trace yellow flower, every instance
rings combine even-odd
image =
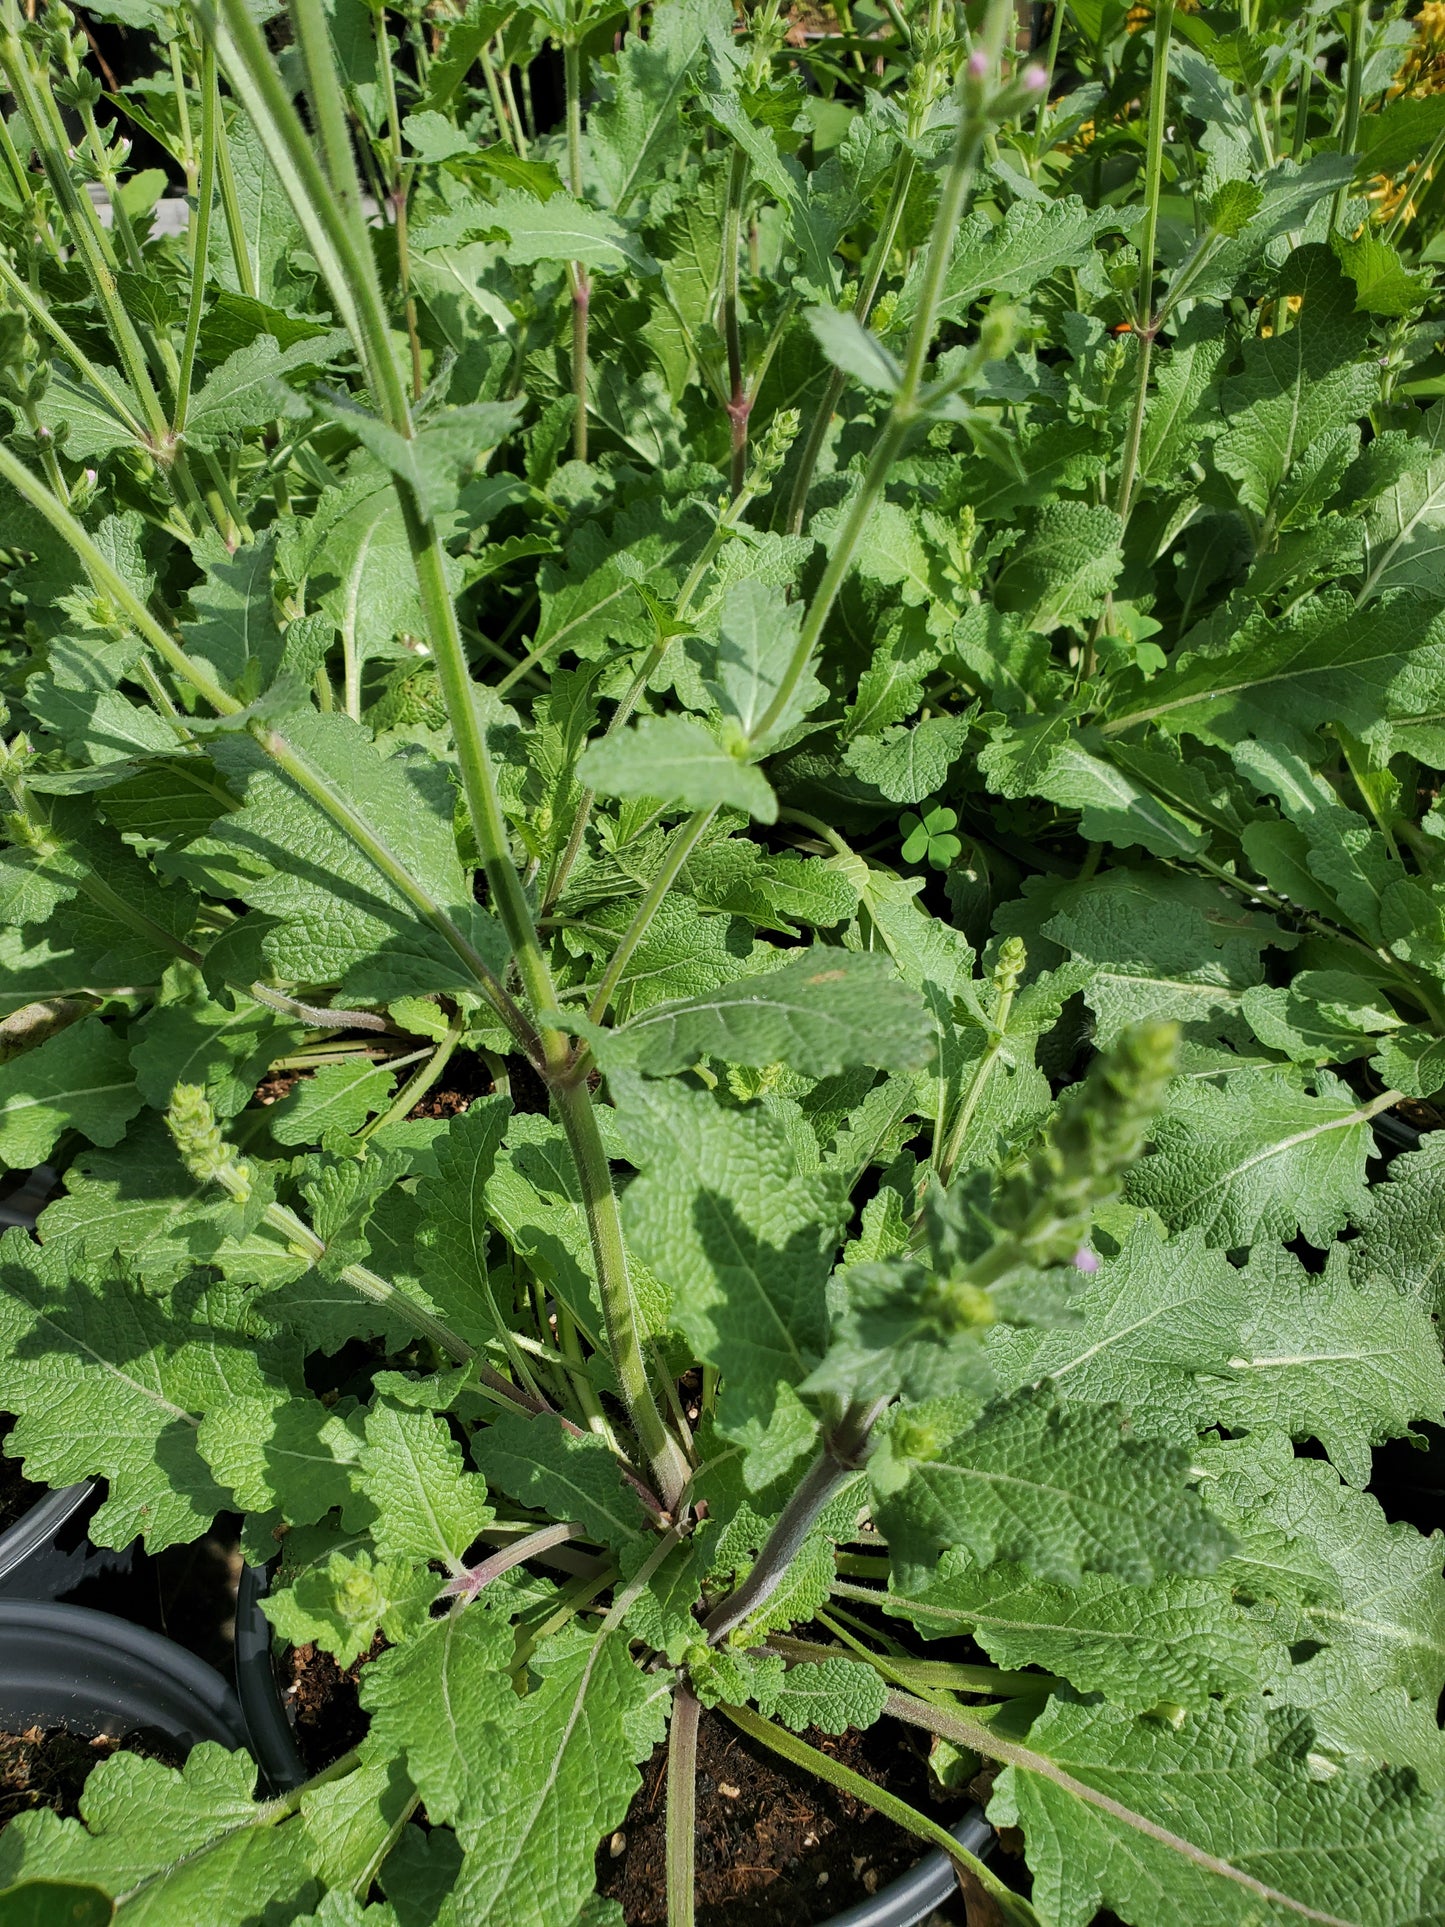
[[[1405,95],[1420,98],[1445,91],[1445,0],[1425,0],[1414,20],[1415,37],[1388,92],[1391,97]]]

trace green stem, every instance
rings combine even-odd
[[[1139,343],[1139,357],[1133,409],[1122,460],[1116,510],[1126,527],[1132,507],[1147,404],[1156,323],[1152,304],[1159,211],[1161,198],[1170,41],[1175,0],[1159,0],[1154,33],[1154,54],[1146,151],[1145,216],[1140,245],[1140,265],[1135,307],[1135,325]]]
[[[220,715],[234,715],[243,706],[223,689],[205,668],[194,661],[156,620],[67,507],[0,443],[0,476],[50,523],[79,559],[94,587],[110,599],[147,643]]]
[[[513,862],[437,529],[420,511],[409,488],[399,484],[397,492],[424,612],[426,630],[454,735],[464,793],[493,904],[507,934],[524,987],[542,1027],[534,1037],[504,991],[502,1012],[517,1036],[519,1019],[561,1110],[579,1176],[615,1367],[636,1433],[669,1505],[679,1496],[688,1472],[680,1448],[662,1424],[643,1368],[637,1312],[611,1177],[588,1091],[570,1077],[567,1038],[547,1022],[558,1001],[532,914]],[[341,208],[333,204],[305,132],[244,0],[220,0],[225,16],[221,54],[279,172],[336,305],[357,344],[379,412],[394,431],[409,438],[414,434],[409,402],[392,347],[373,259],[365,233],[353,234]],[[310,13],[308,85],[329,100],[317,114],[322,127],[345,128],[345,114],[318,0],[296,0],[298,13]],[[441,913],[403,872],[394,880],[429,921]],[[355,168],[348,149],[328,158],[337,172]],[[500,988],[488,970],[487,990],[495,1004]]]
[[[611,1358],[637,1438],[667,1512],[674,1513],[691,1473],[678,1441],[664,1424],[647,1376],[636,1297],[631,1282],[626,1246],[606,1152],[585,1080],[571,1077],[553,1085],[552,1094],[574,1158],[589,1231]]]
[[[1008,1887],[980,1860],[966,1849],[949,1832],[892,1793],[749,1708],[723,1704],[718,1710],[744,1733],[783,1757],[851,1796],[945,1853],[1000,1905],[1004,1922],[1038,1922],[1032,1908]]]
[[[1385,230],[1384,238],[1387,243],[1393,243],[1400,231],[1411,217],[1417,195],[1429,185],[1433,170],[1445,152],[1445,129],[1435,137],[1410,179],[1406,191]]]
[[[732,500],[740,496],[746,479],[750,398],[745,387],[742,365],[739,291],[742,209],[747,186],[748,168],[746,152],[738,145],[732,151],[726,195],[722,244],[722,278],[721,319],[727,359],[729,397],[727,407],[731,436],[730,488]]]
[[[681,621],[690,609],[692,601],[720,549],[737,528],[756,495],[751,480],[722,513],[684,583],[674,607],[674,621]],[[587,788],[581,794],[565,850],[548,880],[540,912],[544,917],[558,900],[579,854],[596,799],[596,791]],[[655,641],[617,706],[604,733],[604,740],[625,726],[652,677],[661,664],[675,637],[669,633]]]
[[[202,54],[201,93],[202,101],[201,164],[195,204],[190,220],[191,286],[185,333],[179,367],[172,431],[178,440],[183,436],[189,407],[200,328],[206,303],[210,236],[216,172],[216,127],[220,117],[217,68],[214,44],[207,39]]]
[[[500,132],[520,158],[524,157],[523,150],[519,143],[520,130],[509,117],[503,104],[489,48],[485,43],[479,50],[479,59],[492,110]]]
[[[1006,1043],[1006,1029],[1017,987],[1011,984],[1000,990],[990,1040],[975,1069],[966,1095],[960,1107],[941,1159],[936,1161],[936,1174],[940,1184],[947,1186],[957,1165],[969,1127],[976,1113],[995,1065]]]
[[[572,434],[574,458],[584,463],[588,458],[589,328],[591,283],[585,264],[573,260],[568,270],[572,304],[573,359],[573,391],[577,402]],[[569,189],[574,198],[581,201],[584,187],[581,157],[581,53],[578,35],[580,30],[574,22],[563,37]]]
[[[255,267],[250,254],[239,197],[224,109],[216,117],[215,136],[218,183],[226,228],[239,290],[245,296],[254,300],[258,293]]]
[[[328,17],[321,0],[290,0],[290,16],[306,75],[307,91],[331,196],[331,204],[356,249],[371,254],[362,211],[362,191],[343,92],[338,82]],[[384,50],[379,55],[383,66],[388,65]]]
[[[357,1135],[357,1142],[363,1142],[391,1124],[407,1117],[409,1113],[434,1085],[454,1053],[466,1028],[466,1016],[460,1009],[453,1018],[446,1034],[426,1061],[406,1083],[386,1111],[367,1124]]]
[[[1352,0],[1346,60],[1346,96],[1340,131],[1339,150],[1342,155],[1354,155],[1358,135],[1362,101],[1362,79],[1365,56],[1365,39],[1369,21],[1369,0]],[[1330,226],[1335,229],[1341,225],[1350,187],[1346,184],[1338,188],[1334,198]]]
[[[856,1475],[868,1446],[872,1426],[883,1406],[879,1403],[849,1409],[795,1489],[745,1579],[710,1612],[702,1622],[712,1644],[716,1644],[770,1598],[783,1581],[822,1511]]]
[[[76,187],[65,155],[66,137],[45,77],[33,74],[28,52],[18,34],[18,16],[11,0],[0,36],[0,63],[37,147],[50,188],[65,217],[66,224],[144,416],[150,440],[158,454],[168,450],[168,420],[150,376],[144,350],[116,286],[114,258],[90,198]]]
[[[688,1686],[679,1681],[674,1693],[669,1733],[666,1805],[666,1871],[667,1927],[693,1927],[695,1916],[695,1865],[694,1861],[697,1749],[700,1705]]]
[[[895,241],[916,169],[916,161],[911,150],[899,156],[889,201],[854,303],[853,313],[865,325],[877,296]],[[832,369],[823,396],[811,422],[789,498],[784,525],[791,534],[800,534],[805,520],[807,500],[816,466],[830,425],[849,378],[843,370]]]
[[[1290,156],[1298,162],[1301,158],[1308,134],[1308,114],[1314,77],[1314,59],[1317,30],[1317,18],[1312,13],[1307,20],[1302,56],[1302,76],[1295,103],[1295,114]]]
[[[588,1011],[588,1020],[596,1025],[602,1022],[627,964],[687,860],[717,813],[717,805],[694,812],[678,829],[667,854],[608,964]]]
[[[955,235],[970,193],[975,165],[990,123],[980,77],[966,72],[954,146],[944,180],[919,287],[918,302],[908,341],[902,377],[874,453],[803,622],[793,655],[770,705],[752,735],[755,743],[765,743],[789,708],[809,665],[885,486],[888,473],[917,421],[925,370],[932,343]],[[982,50],[992,72],[996,70],[1010,11],[1004,0],[991,0],[982,35]]]
[[[416,302],[411,289],[411,269],[408,235],[408,201],[412,170],[404,162],[400,115],[392,58],[392,44],[386,28],[384,9],[378,8],[374,15],[378,68],[381,75],[388,130],[389,179],[387,185],[393,212],[399,283],[410,350],[412,378],[412,401],[418,401],[424,391],[423,371]]]
[[[1140,243],[1140,262],[1135,309],[1135,326],[1142,334],[1151,325],[1157,234],[1161,199],[1170,42],[1176,0],[1159,0],[1154,30],[1153,61],[1146,153],[1145,214]]]

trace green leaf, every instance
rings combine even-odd
[[[632,1066],[654,1077],[687,1068],[705,1056],[757,1067],[784,1063],[815,1078],[832,1075],[855,1063],[902,1069],[921,1065],[930,1049],[931,1026],[919,998],[902,983],[886,958],[818,947],[797,961],[759,977],[745,978],[685,1003],[656,1005],[617,1030],[600,1034],[593,1047],[604,1069]]]
[[[1346,275],[1356,285],[1356,311],[1376,316],[1399,317],[1416,311],[1425,305],[1431,293],[1431,277],[1407,271],[1397,249],[1367,229],[1351,239],[1337,232],[1331,236],[1331,245]]]
[[[206,577],[189,591],[194,618],[182,627],[187,650],[210,664],[228,686],[254,696],[273,680],[282,661],[283,641],[273,610],[272,582],[275,542],[269,533],[230,555],[217,544],[198,545],[197,558],[203,565]]]
[[[904,1411],[869,1462],[879,1526],[888,1542],[894,1571],[905,1590],[930,1583],[939,1552],[961,1547],[980,1565],[1013,1560],[1041,1579],[1074,1585],[1085,1571],[1111,1572],[1133,1584],[1145,1585],[1162,1573],[1208,1574],[1227,1553],[1232,1542],[1189,1487],[1189,1452],[1177,1447],[1133,1437],[1118,1407],[1063,1404],[1050,1386],[1029,1387],[990,1405],[977,1417],[944,1401]]]
[[[649,798],[698,810],[732,805],[766,824],[776,820],[777,801],[764,775],[722,747],[701,725],[681,715],[651,717],[590,745],[578,765],[578,779],[603,795]]]
[[[1413,1098],[1429,1098],[1445,1087],[1445,1040],[1428,1031],[1413,1027],[1403,1027],[1382,1041],[1373,1063],[1384,1083]]]
[[[521,191],[510,190],[500,195],[486,212],[486,221],[506,236],[505,258],[518,265],[546,262],[577,261],[592,271],[656,273],[656,263],[616,219],[561,192],[542,202]]]
[[[1253,735],[1268,741],[1338,721],[1367,741],[1386,735],[1391,722],[1438,707],[1439,645],[1428,608],[1411,597],[1394,598],[1388,606],[1356,611],[1350,598],[1328,591],[1309,598],[1289,614],[1251,617],[1221,655],[1186,650],[1149,684],[1149,701],[1108,722],[1107,735],[1147,721],[1226,746]]]
[[[885,1679],[872,1667],[842,1656],[798,1664],[789,1670],[771,1703],[770,1712],[796,1733],[812,1727],[833,1734],[868,1728],[882,1715],[889,1690]]]
[[[270,334],[260,334],[248,345],[235,351],[196,388],[186,420],[185,439],[199,449],[214,448],[232,434],[267,425],[279,416],[305,415],[305,405],[281,377],[302,373],[318,373],[348,350],[349,337],[339,329],[317,337],[309,336],[283,349]]]
[[[409,1559],[375,1559],[362,1547],[354,1555],[337,1550],[300,1573],[291,1585],[273,1589],[263,1602],[263,1612],[279,1636],[291,1644],[315,1643],[346,1669],[371,1647],[379,1631],[393,1643],[423,1619],[440,1586],[436,1576]]]
[[[1315,1460],[1297,1459],[1277,1433],[1255,1439],[1205,1443],[1200,1457],[1210,1498],[1249,1549],[1251,1539],[1273,1534],[1269,1563],[1234,1579],[1262,1645],[1263,1677],[1271,1699],[1306,1713],[1315,1726],[1315,1752],[1324,1759],[1413,1767],[1432,1792],[1445,1791],[1445,1750],[1436,1715],[1445,1676],[1445,1589],[1434,1540],[1403,1521],[1388,1522],[1377,1499],[1344,1486],[1331,1468]],[[1323,1569],[1324,1582],[1293,1590],[1275,1583],[1272,1575],[1292,1557],[1294,1548],[1306,1548]]]
[[[1122,568],[1121,526],[1112,509],[1060,501],[1046,505],[1037,516],[1032,535],[1019,545],[999,576],[994,596],[1000,609],[1020,614],[1029,628],[1046,635],[1062,625],[1078,626],[1099,613]]]
[[[65,1131],[74,1128],[95,1144],[114,1145],[142,1104],[124,1042],[116,1030],[91,1015],[0,1067],[0,1166],[23,1169],[42,1163]]]
[[[81,1818],[60,1820],[48,1809],[24,1814],[7,1829],[0,1853],[0,1884],[46,1880],[98,1887],[116,1900],[116,1918],[151,1927],[181,1927],[203,1919],[209,1927],[245,1927],[271,1906],[287,1913],[314,1895],[301,1827],[277,1825],[273,1805],[253,1798],[256,1770],[249,1756],[207,1741],[195,1747],[180,1772],[132,1752],[116,1752],[89,1775],[81,1799]],[[62,1927],[64,1915],[47,1915],[46,1927]]]
[[[693,90],[695,67],[712,32],[727,36],[732,22],[716,0],[681,0],[661,13],[646,39],[630,32],[623,43],[610,100],[589,114],[588,135],[599,186],[608,204],[619,214],[682,149],[687,134],[680,106]]]
[[[1020,725],[1000,724],[977,761],[992,789],[1006,797],[1039,796],[1063,808],[1081,810],[1080,832],[1084,837],[1122,847],[1141,845],[1154,856],[1180,858],[1199,854],[1208,840],[1198,827],[1086,745],[1089,740],[1070,731],[1064,717],[1048,717]]]
[[[328,1132],[353,1134],[368,1117],[385,1109],[390,1099],[395,1079],[386,1066],[361,1059],[324,1065],[297,1083],[286,1097],[272,1109],[268,1121],[273,1136],[284,1145],[312,1144]]]
[[[896,392],[902,378],[902,369],[890,351],[853,313],[815,305],[806,311],[807,323],[829,360],[842,372],[852,376],[867,388],[890,395]]]
[[[1262,1238],[1289,1238],[1299,1231],[1313,1244],[1324,1247],[1366,1203],[1365,1166],[1374,1146],[1368,1120],[1351,1089],[1325,1071],[1315,1073],[1313,1092],[1277,1068],[1251,1068],[1232,1072],[1219,1082],[1178,1081],[1155,1128],[1153,1148],[1126,1181],[1129,1198],[1155,1208],[1172,1226],[1201,1225],[1210,1241],[1228,1247],[1250,1245]]]
[[[418,916],[406,894],[328,816],[243,739],[229,738],[215,749],[243,792],[245,803],[218,828],[217,840],[261,872],[240,891],[246,901],[276,920],[262,939],[265,957],[283,983],[338,984],[346,995],[379,1000],[475,984],[450,944]],[[452,790],[444,769],[400,754],[384,761],[359,727],[342,716],[300,712],[286,720],[286,735],[324,775],[410,875],[485,955],[498,957],[495,927],[474,905],[452,833]]]
[[[1024,1827],[1037,1906],[1062,1927],[1082,1927],[1104,1905],[1136,1927],[1166,1919],[1191,1927],[1241,1927],[1260,1921],[1326,1917],[1374,1926],[1428,1916],[1445,1830],[1438,1804],[1419,1792],[1410,1776],[1353,1769],[1317,1775],[1312,1769],[1310,1728],[1282,1714],[1269,1719],[1258,1701],[1219,1702],[1180,1723],[1137,1717],[1113,1708],[1054,1701],[1031,1729],[1026,1744],[1039,1766],[1018,1765],[1001,1776],[989,1808],[994,1823]],[[1388,1851],[1390,1883],[1387,1897],[1379,1882],[1377,1854]],[[1079,1796],[1080,1785],[1116,1804],[1112,1809]],[[1277,1896],[1266,1915],[1261,1885]]]
[[[941,788],[948,771],[962,753],[969,733],[971,717],[967,715],[934,717],[910,727],[898,725],[885,730],[879,737],[857,737],[848,743],[844,758],[853,772],[894,802],[918,803]]]
[[[1107,1574],[1085,1573],[1072,1585],[1049,1584],[1007,1564],[981,1569],[957,1554],[945,1554],[936,1582],[910,1597],[889,1596],[886,1610],[910,1621],[925,1638],[971,1636],[997,1664],[1008,1669],[1035,1665],[1064,1678],[1080,1693],[1101,1694],[1109,1703],[1144,1712],[1165,1699],[1191,1710],[1205,1710],[1213,1696],[1256,1691],[1260,1672],[1259,1640],[1220,1577],[1203,1579],[1167,1574],[1146,1585],[1129,1585]]]
[[[1350,1252],[1359,1276],[1379,1281],[1416,1298],[1434,1317],[1445,1315],[1445,1240],[1439,1229],[1445,1209],[1445,1134],[1431,1133],[1422,1138],[1419,1150],[1395,1158],[1390,1164],[1387,1183],[1373,1187],[1362,1215],[1364,1231]]]
[[[551,1519],[579,1521],[588,1536],[619,1549],[639,1540],[647,1527],[647,1516],[633,1487],[627,1483],[613,1451],[600,1435],[566,1428],[554,1414],[542,1414],[535,1418],[506,1414],[474,1435],[471,1455],[490,1483],[526,1506],[541,1509]]]
[[[241,1336],[243,1297],[232,1285],[178,1288],[169,1299],[153,1298],[115,1274],[84,1265],[74,1247],[60,1242],[39,1247],[22,1231],[10,1231],[0,1243],[0,1400],[18,1419],[10,1442],[36,1481],[60,1487],[94,1475],[108,1479],[108,1497],[88,1528],[98,1544],[125,1545],[139,1532],[154,1549],[196,1538],[229,1502],[197,1448],[200,1421],[235,1400],[260,1399],[289,1385],[276,1349]]]
[[[801,606],[787,601],[778,586],[751,576],[730,586],[722,605],[719,640],[708,686],[722,710],[752,749],[763,751],[788,733],[809,710],[825,699],[825,692],[811,674],[805,674],[764,741],[758,734],[759,725],[780,690],[795,650],[801,622]]]
[[[1310,1275],[1292,1253],[1261,1245],[1239,1269],[1195,1231],[1166,1241],[1142,1223],[1072,1302],[1080,1322],[1065,1330],[1013,1332],[990,1354],[1002,1382],[1022,1385],[1047,1376],[1068,1399],[1120,1403],[1131,1411],[1137,1430],[1186,1441],[1214,1426],[1234,1432],[1279,1430],[1294,1438],[1318,1438],[1346,1478],[1363,1485],[1371,1477],[1371,1448],[1445,1405],[1445,1374],[1418,1304],[1379,1280],[1351,1282],[1349,1247],[1335,1247],[1321,1275]]]
[[[27,1881],[0,1894],[0,1927],[107,1927],[114,1917],[113,1904],[110,1896],[96,1886],[46,1881]]]
[[[824,1336],[824,1287],[835,1249],[841,1186],[833,1175],[800,1171],[794,1145],[782,1121],[758,1105],[730,1110],[710,1094],[620,1073],[612,1080],[620,1126],[641,1173],[623,1194],[623,1215],[629,1241],[672,1294],[672,1317],[699,1357],[724,1371],[739,1424],[767,1424],[777,1400],[779,1383],[796,1384],[818,1361]]]
[[[522,409],[522,400],[454,405],[422,419],[413,435],[407,438],[342,396],[314,402],[319,412],[346,428],[412,492],[421,516],[432,519],[457,507],[462,480],[472,475],[480,458],[513,432]]]
[[[459,1572],[464,1554],[493,1517],[483,1481],[463,1470],[461,1452],[443,1420],[436,1415],[379,1402],[366,1414],[365,1441],[358,1454],[356,1484],[378,1514],[370,1534],[382,1557],[440,1562]]]
[[[480,1797],[480,1789],[503,1756],[492,1731],[504,1722],[514,1695],[508,1675],[514,1640],[508,1616],[480,1604],[425,1624],[414,1636],[377,1657],[362,1673],[361,1699],[371,1717],[372,1743],[403,1760],[434,1826],[450,1825]],[[493,1751],[484,1750],[487,1739],[493,1739]]]
[[[1060,269],[1084,267],[1092,255],[1096,238],[1118,219],[1108,210],[1090,210],[1078,197],[1055,201],[1015,200],[997,226],[986,214],[969,214],[958,229],[944,284],[939,319],[959,318],[986,294],[1020,296],[1031,292]],[[921,262],[912,270],[900,297],[896,316],[899,327],[912,317],[921,283]]]

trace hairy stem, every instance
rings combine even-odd
[[[793,1493],[746,1579],[702,1621],[711,1643],[716,1644],[776,1592],[824,1508],[857,1473],[868,1444],[872,1426],[883,1405],[851,1406]]]
[[[203,49],[201,79],[202,122],[200,172],[194,207],[190,216],[191,286],[171,430],[178,439],[183,436],[189,408],[200,328],[206,302],[211,224],[215,185],[217,152],[216,127],[220,117],[217,68],[214,44],[208,40]]]
[[[742,210],[748,178],[747,156],[740,146],[733,147],[726,196],[722,245],[722,275],[721,320],[727,358],[729,398],[727,405],[731,434],[730,490],[733,500],[741,493],[746,479],[750,401],[745,385],[742,366],[739,290]]]
[[[1362,82],[1365,59],[1365,42],[1369,21],[1369,0],[1351,0],[1345,70],[1346,93],[1339,133],[1339,151],[1344,155],[1354,154],[1358,135],[1362,101]],[[1336,189],[1331,216],[1331,228],[1341,226],[1350,188],[1346,184]]]
[[[925,370],[932,344],[955,235],[969,197],[976,162],[990,124],[986,102],[979,96],[980,78],[972,74],[963,90],[954,147],[944,179],[923,270],[900,383],[872,458],[802,624],[793,655],[768,708],[754,731],[754,741],[765,742],[787,711],[807,670],[892,468],[918,418]],[[1003,0],[991,0],[981,37],[983,54],[993,72],[996,68],[1010,12]]]
[[[672,843],[632,920],[609,961],[588,1012],[590,1023],[602,1022],[627,965],[675,881],[717,813],[715,805],[695,812],[675,832]]]
[[[695,1915],[695,1865],[696,1773],[700,1705],[688,1686],[680,1681],[675,1690],[669,1732],[666,1803],[666,1886],[668,1927],[693,1927]]]
[[[899,157],[889,201],[853,305],[853,313],[860,323],[867,323],[890,257],[916,169],[916,161],[911,151],[906,151]],[[801,534],[813,476],[832,420],[848,381],[847,373],[836,368],[830,371],[824,394],[811,421],[790,494],[784,525],[790,534]]]
[[[443,1589],[443,1594],[470,1602],[493,1580],[528,1560],[570,1539],[585,1536],[582,1527],[575,1522],[561,1522],[540,1528],[511,1543],[469,1569],[459,1570]]]
[[[585,265],[579,261],[571,262],[568,269],[572,306],[573,361],[573,391],[577,405],[573,425],[573,453],[578,462],[588,460],[589,327],[591,282]],[[573,22],[563,40],[569,189],[574,199],[581,200],[584,187],[581,156],[581,51],[578,36],[581,29]]]
[[[647,1376],[638,1306],[632,1285],[617,1200],[598,1123],[585,1082],[571,1077],[553,1086],[553,1097],[569,1142],[580,1183],[607,1330],[609,1352],[638,1441],[668,1513],[674,1513],[691,1473],[680,1443],[664,1423]]]

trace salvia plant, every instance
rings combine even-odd
[[[1425,1923],[1445,1894],[1445,1606],[1441,1546],[1371,1496],[1372,1450],[1445,1409],[1445,1141],[1430,1103],[1445,1075],[1445,370],[1431,263],[1445,258],[1445,10],[1303,0],[1028,7],[915,0],[794,17],[773,0],[399,0],[103,0],[141,68],[120,87],[65,0],[0,0],[0,335],[5,837],[0,1161],[61,1173],[38,1228],[0,1243],[0,1401],[31,1479],[108,1481],[97,1540],[165,1548],[240,1512],[277,1638],[358,1661],[366,1738],[297,1791],[273,1796],[245,1755],[201,1745],[182,1770],[123,1753],[90,1776],[79,1819],[27,1815],[0,1838],[8,1902],[162,1927],[605,1927],[594,1862],[665,1742],[669,1920],[691,1923],[698,1722],[717,1718],[954,1853],[971,1922]],[[895,1720],[1025,1853],[979,1860],[817,1741]],[[156,227],[157,197],[184,191],[183,231]]]

